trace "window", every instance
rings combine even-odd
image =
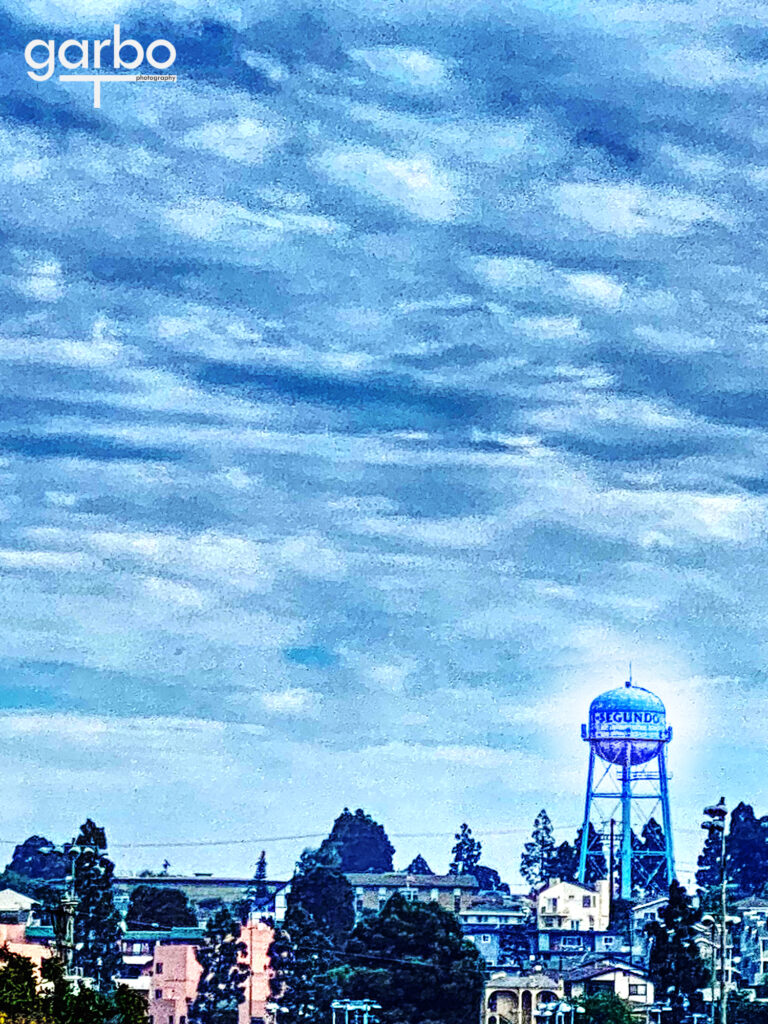
[[[162,962],[158,962],[156,965],[155,970],[156,975],[161,975],[163,972],[163,966]]]
[[[155,999],[160,1001],[163,997],[163,990],[161,989],[156,989],[155,992]]]
[[[638,983],[634,984],[629,984],[629,995],[641,996],[645,996],[647,992],[647,988],[645,983]]]
[[[594,924],[595,926],[594,918],[595,917],[591,916],[589,918],[589,930],[594,930]]]
[[[486,933],[482,933],[484,934],[481,934],[480,939],[482,943],[489,943],[491,940],[491,935]]]
[[[168,1024],[174,1024],[174,1016],[175,1015],[171,1014],[168,1019]]]
[[[418,898],[418,889],[411,887],[406,887],[401,890],[402,895],[405,900],[409,902],[415,902]]]
[[[179,1020],[179,1024],[186,1024],[186,1015],[180,1015]]]
[[[570,925],[571,930],[576,931],[580,930],[580,921],[576,920],[571,920]]]
[[[584,896],[582,900],[582,906],[585,908],[590,908],[592,905],[592,897],[588,896]]]
[[[550,906],[550,912],[556,912],[558,905],[558,898],[553,898],[549,900]]]
[[[459,913],[461,909],[461,899],[460,895],[455,895],[454,898],[454,908],[453,906],[454,913]]]

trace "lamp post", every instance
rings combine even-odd
[[[719,925],[720,951],[719,1020],[721,1024],[727,1024],[727,1002],[728,998],[726,969],[727,949],[727,876],[726,851],[726,823],[729,813],[723,796],[717,804],[703,809],[706,818],[701,827],[720,843]],[[712,996],[713,1024],[716,1019],[714,1008],[714,985],[713,983]]]

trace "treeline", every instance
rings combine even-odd
[[[726,839],[727,874],[731,886],[729,895],[735,899],[756,895],[768,895],[768,815],[757,818],[751,805],[740,802],[731,813],[729,830]],[[705,895],[719,882],[721,869],[721,846],[718,838],[709,833],[698,861],[696,880],[700,892]]]
[[[566,881],[577,881],[583,828],[579,828],[573,842],[565,841],[556,845],[553,827],[546,810],[542,808],[535,820],[531,840],[525,844],[521,857],[520,872],[534,891],[555,878]],[[666,866],[660,854],[665,850],[665,838],[662,826],[652,817],[644,826],[640,835],[632,834],[632,849],[647,856],[633,859],[632,892],[637,896],[648,897],[668,893],[670,881]],[[590,821],[587,839],[587,850],[584,881],[587,885],[608,877],[609,845]],[[616,873],[620,838],[617,837],[614,853],[614,871]]]

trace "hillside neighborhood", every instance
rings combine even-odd
[[[570,843],[556,845],[545,810],[539,815],[520,862],[531,888],[517,893],[481,860],[483,847],[466,824],[457,832],[449,871],[435,874],[420,855],[403,870],[393,869],[394,850],[383,828],[362,810],[344,810],[318,850],[304,852],[291,879],[270,879],[264,853],[252,877],[178,876],[164,871],[130,876],[114,875],[103,830],[87,821],[76,841],[59,848],[37,835],[18,845],[2,877],[0,904],[0,1013],[13,1014],[12,989],[4,982],[13,964],[28,959],[44,994],[53,961],[63,964],[66,983],[81,1000],[121,991],[128,1008],[107,1020],[160,1024],[291,1024],[295,1021],[396,1022],[448,1021],[452,1024],[572,1024],[575,1013],[582,1021],[669,1022],[704,1020],[720,1006],[720,978],[728,995],[727,1022],[768,1020],[768,851],[761,822],[742,804],[729,817],[731,886],[724,944],[713,908],[721,881],[709,838],[699,859],[698,892],[690,897],[675,880],[658,879],[644,887],[636,881],[631,901],[619,898],[615,864],[604,858],[589,883],[550,873],[567,864]]]

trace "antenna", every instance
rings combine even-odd
[[[632,663],[630,659],[629,664],[629,674],[628,683],[631,687],[632,683]]]

